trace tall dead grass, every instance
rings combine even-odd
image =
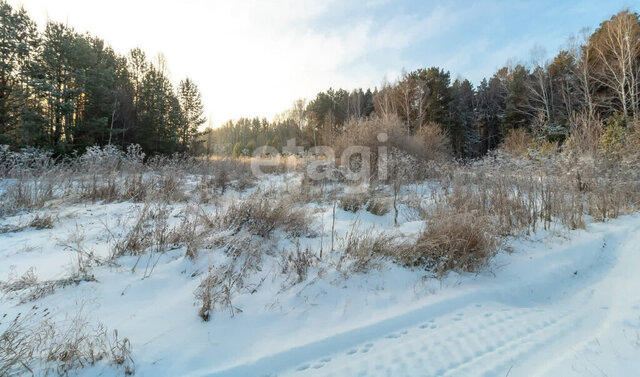
[[[78,369],[104,363],[116,366],[125,375],[134,375],[134,370],[131,345],[127,338],[121,338],[116,330],[109,332],[101,323],[93,327],[87,319],[80,314],[61,322],[51,319],[48,309],[40,309],[35,306],[30,311],[11,318],[6,316],[0,317],[0,376],[40,375],[69,375]]]

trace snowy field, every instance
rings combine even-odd
[[[294,237],[277,228],[269,236],[208,234],[195,259],[190,256],[184,242],[137,255],[113,255],[114,246],[134,228],[146,204],[125,201],[117,203],[51,203],[40,209],[8,216],[0,221],[0,279],[5,287],[0,296],[0,333],[18,315],[34,326],[42,315],[63,327],[81,319],[91,328],[99,325],[130,341],[131,359],[117,366],[99,362],[71,372],[78,375],[122,375],[126,364],[138,376],[579,376],[634,376],[640,366],[640,215],[628,215],[599,224],[587,219],[586,229],[570,231],[556,225],[521,238],[510,238],[490,264],[474,273],[451,272],[439,279],[423,268],[406,268],[380,258],[365,269],[356,269],[341,257],[353,234],[380,234],[390,231],[402,239],[415,240],[426,224],[407,208],[400,208],[398,222],[394,227],[394,210],[378,216],[363,208],[351,212],[324,202],[300,204],[310,221],[310,231]],[[242,246],[259,252],[259,265],[246,277],[230,303],[213,309],[207,322],[202,320],[195,293],[211,267],[223,265],[231,252],[228,242],[242,242]],[[282,192],[299,183],[294,176],[277,174],[246,190],[229,189],[213,203],[200,205],[197,210],[213,215],[224,207],[261,192]],[[168,229],[179,229],[193,209],[188,203],[172,203],[162,207]],[[428,183],[403,187],[403,195],[421,198],[428,208],[432,186]],[[300,272],[286,261],[308,252],[314,261]],[[53,223],[40,227],[33,219],[51,218]]]

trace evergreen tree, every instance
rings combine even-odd
[[[179,101],[173,91],[173,87],[166,76],[153,66],[147,72],[142,80],[138,96],[136,138],[147,153],[172,153],[177,150],[179,142],[179,135],[183,122]]]
[[[191,79],[187,78],[179,83],[179,91],[178,91],[181,108],[183,113],[184,121],[181,127],[181,132],[180,139],[183,149],[187,149],[191,141],[194,140],[198,133],[199,128],[206,120],[203,116],[203,106],[200,91],[194,82]]]
[[[451,88],[452,99],[451,104],[451,132],[450,137],[453,144],[453,149],[458,157],[473,157],[477,156],[479,144],[479,136],[476,127],[474,109],[475,93],[471,83],[467,80],[461,81],[455,80]]]
[[[21,115],[27,112],[27,99],[29,95],[28,82],[29,84],[28,71],[32,57],[38,46],[39,42],[35,23],[29,17],[24,9],[14,11],[6,1],[0,0],[0,143],[16,144],[20,137],[20,129]]]

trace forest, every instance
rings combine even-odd
[[[603,22],[592,34],[585,30],[568,40],[567,46],[551,59],[544,59],[541,52],[533,49],[529,63],[511,64],[502,68],[476,86],[467,79],[453,78],[448,70],[438,67],[422,68],[403,74],[396,82],[383,84],[380,88],[362,90],[328,89],[309,101],[298,99],[289,110],[273,120],[243,118],[204,132],[205,152],[250,156],[256,146],[269,145],[279,149],[292,137],[305,146],[333,145],[353,119],[397,117],[408,135],[418,132],[426,125],[438,125],[448,136],[452,155],[463,159],[479,157],[498,147],[509,134],[526,135],[538,144],[556,147],[563,144],[574,132],[599,133],[603,143],[611,147],[639,118],[640,88],[640,21],[637,13],[624,10]]]
[[[192,149],[199,127],[204,123],[202,99],[197,85],[189,78],[182,79],[176,87],[169,78],[166,59],[160,54],[151,62],[140,48],[133,49],[125,56],[119,55],[101,39],[89,34],[81,34],[63,23],[49,22],[41,34],[24,9],[13,9],[6,1],[0,1],[0,143],[16,148],[31,146],[48,149],[59,155],[84,151],[87,146],[108,144],[122,146],[139,143],[147,153],[172,153]]]
[[[625,9],[605,21],[592,33],[584,31],[568,40],[567,46],[551,59],[545,59],[541,52],[533,52],[529,62],[505,66],[476,86],[467,79],[452,78],[450,72],[440,67],[421,68],[404,74],[394,82],[371,89],[327,89],[311,100],[297,99],[291,108],[273,119],[245,118],[229,121],[219,127],[202,130],[204,122],[202,97],[194,80],[186,78],[174,86],[168,73],[166,58],[161,54],[150,60],[140,48],[132,49],[126,56],[118,55],[102,40],[89,34],[82,34],[61,23],[49,22],[41,34],[25,10],[15,9],[3,0],[0,4],[0,143],[16,148],[31,146],[52,150],[57,154],[80,152],[92,145],[116,145],[124,148],[131,144],[139,144],[147,154],[185,152],[197,155],[251,155],[256,147],[266,145],[281,149],[288,139],[294,138],[303,146],[332,145],[354,119],[398,117],[408,135],[417,133],[426,125],[438,125],[448,136],[452,155],[458,158],[476,158],[495,148],[513,131],[525,132],[539,142],[562,144],[578,127],[599,123],[609,143],[622,136],[629,125],[638,120],[640,103],[640,21],[637,14]]]

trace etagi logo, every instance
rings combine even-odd
[[[257,177],[261,177],[267,174],[261,170],[265,167],[281,166],[284,162],[290,170],[295,166],[296,157],[302,157],[308,160],[305,172],[310,179],[318,181],[335,179],[334,173],[337,168],[345,179],[352,181],[368,181],[372,175],[371,166],[372,151],[370,147],[354,145],[344,149],[340,156],[340,165],[336,166],[336,157],[335,150],[328,146],[318,146],[307,149],[297,145],[295,139],[289,139],[281,155],[276,148],[269,146],[259,146],[254,152],[251,161],[251,171]],[[388,153],[387,146],[379,145],[375,152],[377,172],[377,177],[382,180],[387,179],[388,169]],[[388,135],[380,132],[377,136],[378,142],[385,144],[388,140]]]

